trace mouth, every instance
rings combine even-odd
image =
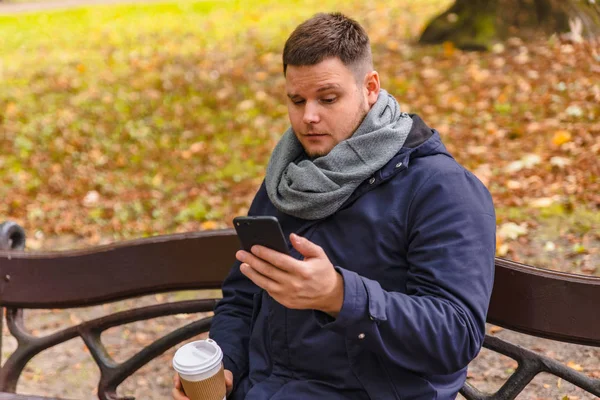
[[[303,135],[304,136],[304,140],[308,142],[309,143],[320,143],[329,135],[325,134],[315,133],[312,133]]]

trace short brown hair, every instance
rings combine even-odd
[[[368,67],[372,69],[372,58],[369,38],[366,32],[358,22],[338,12],[334,13],[319,13],[299,25],[286,41],[283,52],[283,71],[285,76],[288,65],[300,66],[315,65],[327,58],[337,57],[345,65],[357,73]]]

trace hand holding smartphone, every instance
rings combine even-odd
[[[234,226],[243,249],[249,253],[253,245],[260,245],[285,254],[289,254],[288,246],[277,218],[272,216],[261,216],[245,217],[241,216],[233,219]]]

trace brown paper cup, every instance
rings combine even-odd
[[[226,388],[222,358],[222,352],[218,345],[213,340],[209,339],[188,343],[177,350],[173,359],[173,366],[179,375],[186,396],[193,400],[224,400],[226,397]]]
[[[180,376],[186,396],[193,400],[214,400],[221,400],[226,398],[226,387],[223,368],[222,365],[220,369],[216,374],[209,378],[199,381],[194,382],[185,380]]]

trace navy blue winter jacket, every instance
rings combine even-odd
[[[287,239],[294,232],[321,246],[344,280],[344,301],[337,319],[319,311],[286,309],[242,274],[237,261],[223,285],[223,299],[216,308],[210,335],[223,348],[225,368],[234,373],[234,391],[229,399],[453,399],[465,381],[467,365],[479,352],[484,336],[485,320],[493,283],[496,219],[490,194],[480,181],[456,162],[443,146],[439,134],[425,125],[418,116],[413,116],[413,126],[406,143],[399,153],[371,178],[362,184],[340,210],[325,219],[313,221],[303,220],[279,212],[270,201],[263,184],[249,209],[249,215],[273,215],[279,219]],[[288,244],[292,256],[300,259],[301,255]]]

